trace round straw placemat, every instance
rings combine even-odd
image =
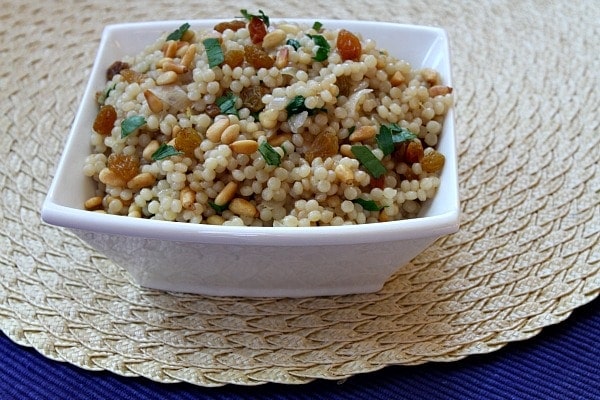
[[[289,3],[272,11],[265,2],[223,1],[213,5],[165,2],[46,2],[13,0],[0,9],[1,52],[0,81],[3,95],[0,101],[0,329],[15,342],[33,347],[49,358],[92,370],[107,370],[124,376],[142,376],[161,382],[188,382],[204,386],[231,384],[253,385],[267,382],[302,383],[318,378],[338,379],[396,364],[409,365],[435,361],[451,361],[496,350],[508,343],[533,337],[544,327],[563,321],[576,308],[594,299],[600,291],[600,134],[598,112],[600,108],[599,6],[591,1],[416,2],[412,1],[373,1],[366,8],[351,0],[316,2],[307,8]],[[221,298],[146,290],[135,285],[127,273],[65,230],[42,224],[39,211],[83,91],[104,24],[119,22],[193,18],[229,18],[239,14],[239,9],[262,10],[275,17],[363,19],[442,26],[450,33],[456,103],[462,219],[460,231],[437,242],[394,275],[380,292],[362,295],[292,299]]]

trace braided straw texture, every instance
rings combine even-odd
[[[409,365],[435,361],[454,361],[470,355],[492,352],[513,341],[527,339],[568,317],[572,310],[594,299],[600,291],[600,89],[600,5],[593,1],[374,1],[364,8],[351,0],[315,2],[304,8],[301,1],[273,9],[273,2],[222,1],[208,6],[189,2],[101,2],[72,0],[53,2],[11,0],[0,9],[1,88],[0,113],[0,329],[17,343],[33,347],[47,357],[92,370],[108,370],[124,376],[142,376],[161,382],[185,381],[204,386],[231,384],[252,385],[268,382],[303,383],[317,378],[338,379],[396,364]],[[126,272],[81,242],[68,231],[42,224],[39,211],[90,71],[104,24],[163,19],[229,18],[239,14],[239,9],[263,10],[272,17],[363,19],[441,26],[450,32],[459,143],[459,170],[463,217],[460,231],[437,242],[394,275],[380,292],[366,295],[293,299],[216,298],[146,290],[136,286]]]

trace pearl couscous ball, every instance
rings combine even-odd
[[[165,33],[138,55],[115,61],[108,70],[106,88],[97,95],[99,111],[91,131],[92,154],[88,156],[82,172],[97,183],[97,194],[86,201],[85,209],[133,217],[195,223],[249,226],[315,226],[374,223],[416,217],[423,202],[435,195],[445,158],[435,148],[442,130],[444,118],[453,103],[452,88],[443,85],[439,74],[431,69],[413,70],[409,64],[388,54],[372,40],[342,29],[332,30],[317,24],[311,27],[288,23],[272,24],[264,14],[252,15],[244,12],[244,18],[224,22],[207,31],[195,31],[186,23],[170,34]]]

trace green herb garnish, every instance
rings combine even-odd
[[[327,40],[321,35],[308,35],[314,42],[318,46],[317,51],[313,59],[318,62],[325,61],[329,54],[330,46]]]
[[[174,147],[165,143],[162,143],[159,147],[151,156],[152,159],[156,161],[164,159],[173,156],[185,154],[183,152],[179,151]]]
[[[321,22],[317,21],[315,21],[312,27],[312,29],[313,29],[318,32],[322,28],[323,24]]]
[[[123,120],[121,123],[121,138],[125,138],[142,126],[146,124],[146,119],[142,116],[133,116]]]
[[[248,13],[246,9],[241,9],[240,11],[242,15],[245,19],[250,20],[254,17],[256,17],[262,20],[264,24],[268,27],[270,26],[270,20],[268,16],[264,14],[263,10],[259,10],[259,15],[252,14]]]
[[[208,38],[203,40],[203,44],[205,48],[210,68],[216,67],[223,63],[225,59],[221,45],[217,38]]]
[[[396,144],[410,141],[416,138],[418,136],[412,132],[408,129],[400,126],[394,123],[388,125],[382,125],[380,129],[380,134],[382,130],[389,130],[392,137],[393,142]]]
[[[354,145],[351,147],[351,151],[358,160],[367,170],[373,177],[378,178],[387,172],[385,166],[381,162],[372,152],[368,147],[361,145]]]
[[[304,111],[308,111],[304,103],[305,101],[305,97],[300,95],[298,95],[287,104],[286,109],[288,116],[288,117],[295,114],[298,114]]]
[[[293,50],[298,50],[301,46],[300,42],[297,40],[293,39],[289,39],[286,41],[286,45],[289,45],[293,47],[295,49]]]
[[[228,114],[238,116],[238,110],[234,107],[237,99],[231,92],[229,92],[223,96],[216,99],[216,103],[219,107],[222,113],[227,115]]]
[[[379,206],[376,202],[372,200],[368,200],[361,198],[357,198],[351,201],[358,204],[360,204],[365,210],[370,211],[380,211],[384,208],[383,206]]]
[[[226,204],[221,206],[222,205],[217,205],[217,204],[211,201],[208,201],[208,203],[211,207],[216,212],[219,214],[220,214],[226,210],[228,209],[229,203]]]
[[[261,154],[265,160],[268,165],[277,166],[281,163],[281,156],[268,142],[264,141],[259,145],[258,150]]]
[[[394,151],[395,147],[392,136],[391,130],[386,127],[382,126],[381,127],[376,137],[377,142],[379,149],[381,149],[384,155],[389,155]]]
[[[179,28],[168,35],[166,39],[167,41],[171,40],[175,40],[176,41],[180,40],[185,33],[190,27],[191,26],[187,23],[182,24]]]

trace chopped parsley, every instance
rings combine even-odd
[[[239,116],[238,111],[235,107],[235,102],[236,104],[237,97],[233,95],[233,93],[229,92],[223,96],[216,99],[216,103],[219,108],[223,114]]]
[[[173,146],[162,143],[158,149],[151,155],[151,158],[156,161],[164,159],[173,156],[185,154],[183,152],[179,151],[174,147]]]
[[[268,165],[277,166],[281,163],[281,156],[266,140],[259,145],[258,150],[261,154],[265,160]]]
[[[392,139],[395,144],[411,141],[418,136],[412,132],[408,129],[400,126],[394,123],[393,123],[389,125],[382,125],[380,129],[380,134],[382,129],[387,130],[391,133]]]
[[[203,40],[203,44],[205,48],[210,68],[216,67],[223,63],[225,59],[224,54],[219,41],[217,38],[208,38]]]
[[[211,207],[216,212],[219,214],[220,214],[226,210],[228,209],[229,203],[228,203],[224,205],[218,205],[215,203],[211,201],[208,201],[208,203]]]
[[[293,47],[295,49],[293,50],[298,50],[301,46],[300,42],[298,40],[294,39],[289,39],[286,41],[286,45],[289,45]]]
[[[177,41],[181,39],[185,33],[190,27],[189,23],[184,23],[177,29],[168,35],[166,39],[167,41],[172,40],[173,40]]]
[[[375,201],[361,198],[357,198],[351,201],[358,204],[360,204],[365,210],[370,211],[380,211],[384,208],[383,206],[379,206]]]
[[[351,147],[351,151],[358,160],[367,170],[373,177],[378,178],[387,172],[385,166],[381,162],[372,152],[368,147],[361,145],[354,145]]]
[[[248,13],[246,9],[241,9],[240,11],[242,15],[245,19],[250,20],[254,17],[256,17],[262,20],[264,24],[268,27],[270,26],[270,20],[268,16],[264,14],[263,10],[258,10],[260,15],[256,15],[249,13]]]
[[[297,95],[287,104],[286,109],[288,117],[293,115],[303,113],[301,112],[307,111],[309,115],[313,115],[317,112],[323,109],[310,109],[305,106],[305,97],[301,95]]]
[[[330,46],[328,42],[323,35],[308,35],[314,42],[317,47],[317,50],[313,60],[320,62],[325,61],[328,57],[330,50]]]
[[[125,138],[142,126],[146,124],[146,119],[142,116],[133,116],[123,120],[121,123],[121,138]]]
[[[320,31],[323,25],[321,22],[317,21],[315,21],[312,27],[312,29],[313,29],[318,32],[319,31]]]

